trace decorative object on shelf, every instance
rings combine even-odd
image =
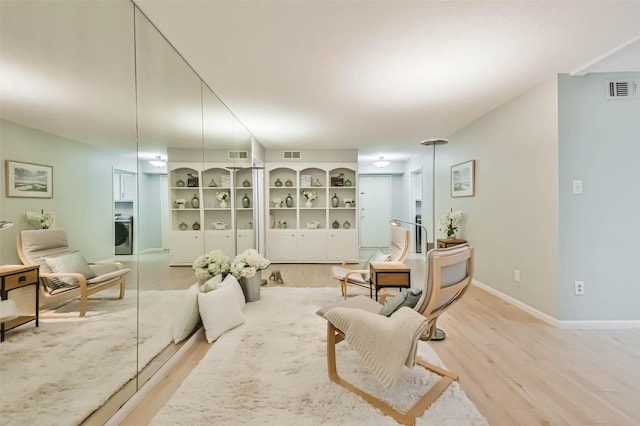
[[[318,221],[311,221],[306,224],[306,228],[309,229],[318,229],[320,226],[320,222]]]
[[[345,207],[351,207],[355,206],[355,204],[351,198],[344,198],[343,202],[344,202]]]
[[[230,186],[230,175],[226,174],[222,174],[224,175],[221,175],[221,187],[229,188]]]
[[[184,222],[181,222],[179,225],[179,229],[182,231],[184,231],[188,229],[188,225]]]
[[[194,230],[200,230],[201,228],[200,224],[197,221],[193,223],[192,228]]]
[[[261,271],[265,269],[270,265],[270,261],[260,255],[258,251],[254,249],[247,249],[233,259],[230,272],[237,278],[244,294],[246,302],[253,302],[260,299],[260,289],[262,284]]]
[[[212,225],[214,230],[225,230],[227,229],[227,225],[225,223],[221,222],[213,222]]]
[[[313,185],[315,187],[322,187],[323,185],[319,179],[316,179]]]
[[[338,199],[337,194],[334,193],[334,195],[331,200],[332,206],[332,207],[337,208],[339,205],[339,197]]]
[[[208,187],[218,187],[218,185],[215,181],[214,179],[211,179],[210,183],[209,181]]]
[[[352,186],[352,182],[351,180],[347,178],[344,182],[344,186],[346,187],[350,187]]]
[[[275,187],[282,187],[283,184],[282,183],[280,179],[278,178],[277,178],[274,184]]]
[[[350,229],[351,225],[349,221],[348,220],[345,220],[344,224],[343,222],[343,228],[346,229]]]
[[[289,208],[293,207],[293,199],[291,195],[289,193],[285,199],[285,204],[287,208]]]
[[[243,199],[242,197],[242,202],[243,208],[249,208],[250,206],[250,200],[246,193],[245,195],[244,193]]]
[[[242,184],[244,188],[245,187],[251,187],[251,182],[249,180],[245,179]]]
[[[185,184],[184,180],[180,179],[178,179],[176,183],[176,186],[179,187],[185,187]]]
[[[178,198],[180,199],[176,199],[174,202],[178,209],[183,209],[186,207],[186,203],[187,203],[186,199]]]
[[[217,275],[221,275],[225,276],[230,272],[231,266],[231,260],[225,253],[220,250],[216,249],[202,255],[197,258],[193,263],[192,267],[198,280],[203,283]]]
[[[451,197],[460,197],[475,196],[475,160],[471,160],[466,162],[451,166]]]
[[[40,213],[36,212],[29,211],[25,213],[25,219],[27,223],[28,223],[36,229],[49,229],[55,227],[55,212],[50,211],[45,213],[42,209]]]
[[[340,223],[336,220],[334,220],[333,224],[332,222],[332,227],[333,229],[337,229],[340,228]]]
[[[191,207],[196,209],[200,207],[200,202],[198,196],[197,198],[197,194],[194,194],[194,195],[191,200]]]
[[[282,219],[278,221],[278,225],[280,229],[285,229],[287,228],[287,224],[286,220]]]
[[[274,206],[274,208],[280,208],[282,204],[282,199],[279,197],[274,197],[272,200],[272,202]]]
[[[293,185],[292,181],[289,179],[288,178],[285,182],[285,186],[288,187],[292,187]]]
[[[303,187],[311,187],[311,175],[300,175],[300,186]]]
[[[199,181],[198,176],[191,173],[188,173],[187,176],[187,186],[190,187],[198,187],[199,185]]]
[[[445,232],[448,238],[456,238],[456,233],[459,229],[459,226],[462,222],[464,218],[464,213],[460,210],[455,211],[451,210],[445,214],[445,216],[440,219],[440,224],[442,225],[439,229],[440,231]]]
[[[337,186],[341,187],[344,186],[344,174],[342,173],[338,173],[340,174],[333,174],[331,177],[331,183],[330,181],[331,186]]]
[[[313,204],[312,205],[312,201],[316,199],[317,195],[315,191],[311,191],[304,190],[302,193],[306,201],[305,205],[307,208],[311,208]]]
[[[222,208],[226,208],[227,206],[227,201],[229,198],[229,192],[227,191],[223,191],[221,192],[217,192],[216,195],[217,200],[220,202],[220,207]]]

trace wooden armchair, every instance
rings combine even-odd
[[[52,308],[75,297],[80,297],[80,309],[79,316],[85,316],[87,309],[88,299],[90,295],[114,286],[120,286],[119,299],[124,298],[126,282],[126,274],[131,271],[118,262],[102,262],[89,264],[76,252],[69,248],[66,231],[59,229],[27,230],[22,231],[18,234],[17,249],[19,257],[24,265],[38,265],[40,269],[40,283],[39,287],[41,306],[45,308]],[[46,261],[56,262],[56,269],[62,269],[56,273]],[[69,258],[69,265],[62,264]],[[82,264],[78,266],[78,258]]]
[[[388,317],[379,314],[383,306],[364,296],[357,296],[330,308],[321,309],[318,313],[327,319],[327,358],[329,379],[361,397],[367,402],[402,424],[412,425],[458,376],[444,369],[429,363],[416,357],[418,339],[429,341],[435,335],[437,318],[463,296],[471,282],[473,273],[473,249],[464,244],[453,248],[431,250],[428,254],[428,271],[422,294],[412,313],[409,307],[403,307]],[[416,364],[442,377],[407,412],[401,412],[379,398],[362,390],[339,376],[336,361],[336,345],[345,340],[359,352],[363,360],[377,377],[381,374],[372,366],[378,366],[383,362],[376,358],[376,349],[387,357],[389,349],[398,345],[393,340],[400,333],[383,334],[385,321],[402,321],[403,317],[408,325],[399,328],[409,334],[408,340],[413,345],[406,345],[407,351],[401,355],[407,358],[398,360],[411,367]],[[393,380],[386,376],[387,383],[381,381],[385,386],[393,384]],[[374,335],[375,339],[363,339],[369,334]],[[353,332],[356,328],[360,331],[355,336]],[[422,324],[416,317],[422,315]]]
[[[410,246],[410,231],[399,227],[391,227],[391,241],[390,246],[387,250],[375,252],[367,261],[361,262],[353,269],[347,268],[346,261],[340,266],[332,266],[332,274],[334,278],[340,281],[342,293],[342,295],[346,300],[347,294],[347,285],[352,285],[369,288],[369,261],[393,261],[404,262],[409,252]]]

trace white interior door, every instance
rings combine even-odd
[[[378,247],[388,247],[390,243],[390,231],[391,209],[390,201],[391,179],[390,175],[361,175],[359,180],[360,196],[359,204],[360,222],[360,237],[361,247],[365,248]]]

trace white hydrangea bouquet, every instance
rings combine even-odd
[[[446,213],[444,217],[440,219],[440,225],[441,223],[440,231],[445,232],[448,238],[455,238],[456,233],[458,229],[464,218],[464,213],[460,210],[453,211],[452,209]]]
[[[216,249],[198,257],[193,263],[192,267],[195,272],[196,277],[203,282],[217,275],[225,275],[229,273],[231,269],[231,259],[220,250]]]
[[[55,223],[55,213],[50,211],[48,212],[41,211],[40,213],[30,211],[25,213],[25,220],[32,226],[36,229],[48,229],[53,227]]]
[[[217,192],[216,195],[217,200],[221,202],[224,201],[228,201],[229,197],[229,192],[227,191],[223,191],[221,192]]]
[[[308,191],[306,190],[302,192],[302,193],[306,200],[311,201],[315,200],[317,197],[317,195],[315,191]]]
[[[255,249],[248,249],[243,252],[234,258],[231,264],[231,274],[238,279],[252,277],[256,275],[258,271],[266,269],[270,265],[270,261],[266,259]]]

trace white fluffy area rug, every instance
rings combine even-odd
[[[70,425],[79,424],[136,374],[137,356],[141,368],[172,341],[170,321],[158,321],[169,313],[183,291],[143,291],[138,303],[136,291],[128,290],[123,300],[110,300],[101,298],[114,294],[107,291],[94,295],[101,300],[89,300],[89,310],[84,318],[78,317],[79,301],[72,301],[54,311],[41,314],[49,318],[40,320],[40,325],[37,329],[32,322],[6,334],[6,339],[0,346],[0,425]],[[136,353],[137,330],[136,305],[140,304],[140,345]]]
[[[328,380],[326,361],[326,321],[315,314],[316,310],[339,301],[339,288],[262,288],[261,300],[247,304],[244,309],[245,323],[220,337],[167,403],[152,420],[152,425],[364,425],[396,425],[395,421],[373,408],[363,400]],[[404,411],[414,403],[439,377],[420,368],[410,369],[405,367],[396,385],[388,390],[381,386],[364,365],[356,352],[344,342],[337,346],[338,371],[346,379],[389,402]],[[455,381],[418,421],[417,425],[487,425],[486,421]],[[435,364],[443,365],[429,344],[420,341],[419,356]]]

